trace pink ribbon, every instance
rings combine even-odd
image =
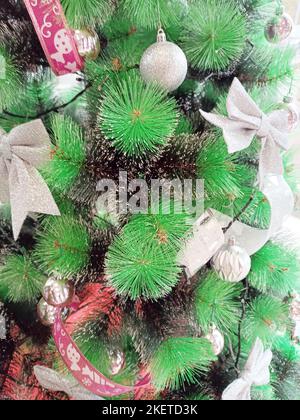
[[[59,0],[23,0],[29,13],[37,34],[50,66],[56,75],[62,75],[79,71],[83,68],[84,62],[83,58],[79,55],[73,35],[72,31],[68,26],[61,4]]]
[[[150,383],[150,377],[147,375],[137,382],[135,386],[124,386],[113,382],[107,378],[94,368],[94,366],[86,359],[68,333],[61,319],[61,309],[58,308],[56,318],[53,329],[53,337],[58,350],[64,362],[72,374],[81,385],[94,394],[103,397],[113,397],[132,392],[142,388],[148,387]],[[73,304],[73,310],[77,306]]]

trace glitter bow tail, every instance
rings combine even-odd
[[[269,369],[273,356],[271,350],[264,351],[263,342],[259,339],[257,339],[251,351],[244,369],[239,378],[227,387],[222,396],[222,400],[237,400],[244,401],[251,400],[251,386],[260,386],[267,385],[270,381],[270,373]]]
[[[76,400],[103,400],[103,398],[95,395],[84,388],[77,382],[75,378],[71,377],[67,377],[51,369],[41,366],[34,366],[34,373],[38,381],[42,387],[50,391],[55,392],[63,392],[67,394],[71,399]]]
[[[39,173],[37,169],[46,163],[50,157],[50,138],[41,120],[37,120],[21,125],[15,128],[8,134],[0,133],[0,177],[2,181],[0,187],[0,202],[10,202],[12,215],[12,223],[14,238],[17,239],[28,213],[32,212],[59,216],[60,212],[47,185]]]

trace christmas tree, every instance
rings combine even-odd
[[[289,150],[289,135],[299,122],[299,113],[293,97],[295,86],[295,52],[289,40],[294,24],[279,0],[54,0],[42,1],[0,0],[0,230],[0,399],[21,400],[111,399],[136,400],[300,400],[300,304],[300,257],[289,235],[278,234],[286,217],[291,216],[298,181]]]

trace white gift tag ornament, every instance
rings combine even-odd
[[[208,263],[213,256],[224,243],[224,235],[221,226],[210,210],[208,210],[196,221],[193,227],[193,232],[191,236],[187,241],[184,248],[179,255],[178,261],[181,266],[184,266],[187,277],[190,278],[194,276],[206,263]]]

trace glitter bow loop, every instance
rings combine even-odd
[[[273,357],[271,350],[264,351],[263,342],[259,339],[257,339],[251,351],[244,369],[239,378],[226,388],[222,396],[222,400],[239,400],[244,401],[251,400],[251,386],[260,386],[267,385],[270,381],[270,372],[269,368]]]
[[[255,136],[262,138],[262,148],[260,160],[260,170],[261,182],[265,175],[270,173],[279,175],[283,175],[283,166],[280,151],[282,149],[288,150],[287,132],[288,134],[288,119],[284,118],[281,110],[275,111],[268,115],[264,114],[248,94],[238,79],[235,78],[230,89],[227,100],[227,107],[228,117],[206,112],[199,110],[205,119],[223,130],[224,138],[228,146],[229,153],[233,153],[244,150],[250,146]]]
[[[61,215],[58,208],[47,185],[39,173],[37,169],[44,165],[50,158],[50,138],[41,120],[37,120],[23,124],[15,128],[8,134],[0,130],[0,176],[1,180],[0,189],[0,201],[5,203],[9,202],[11,206],[12,218],[12,223],[14,238],[17,239],[28,213],[33,212],[54,215]]]

